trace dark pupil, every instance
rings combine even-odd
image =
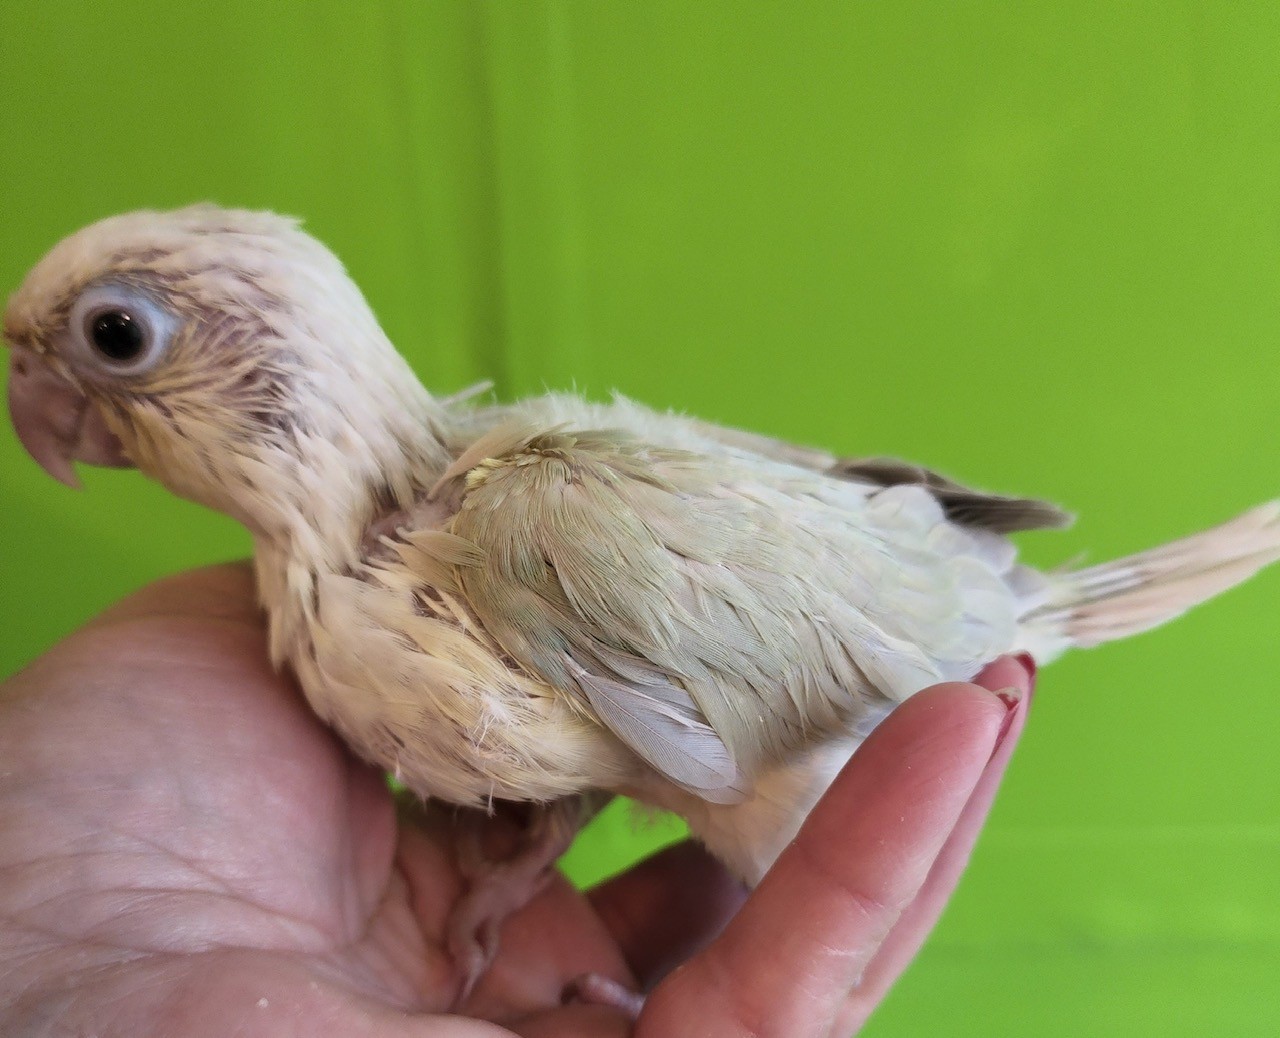
[[[134,360],[142,351],[144,346],[144,338],[142,330],[130,315],[121,311],[107,311],[93,319],[91,331],[94,344],[106,357],[118,361]]]

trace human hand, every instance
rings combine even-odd
[[[172,578],[125,600],[4,684],[0,703],[0,1033],[262,1038],[367,1034],[387,1038],[786,1035],[790,1038],[851,1032],[859,1026],[923,941],[960,873],[1022,725],[1030,680],[1018,662],[1000,660],[980,682],[1022,692],[1015,709],[971,684],[940,685],[913,698],[879,728],[816,809],[796,842],[749,899],[697,847],[679,844],[584,896],[559,879],[506,923],[498,959],[466,1004],[452,1006],[459,982],[444,946],[445,920],[463,886],[453,863],[451,813],[396,804],[377,771],[355,760],[310,712],[291,682],[271,672],[247,569],[228,565]],[[637,1023],[605,1006],[560,1003],[570,980],[591,972],[647,989],[676,961],[689,960],[655,985]]]

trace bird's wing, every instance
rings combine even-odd
[[[433,492],[457,503],[446,532],[477,547],[453,576],[486,631],[518,665],[579,700],[636,753],[671,780],[709,801],[737,800],[759,768],[813,738],[851,728],[872,706],[903,697],[959,668],[974,668],[1010,639],[1013,621],[1007,590],[989,565],[964,553],[973,546],[944,519],[935,501],[914,488],[849,499],[865,506],[866,515],[848,514],[820,499],[821,485],[839,486],[801,472],[799,487],[770,486],[720,458],[640,442],[623,433],[546,431],[545,427],[515,424],[493,429],[464,451]]]
[[[702,423],[695,423],[698,432],[711,439],[777,460],[839,478],[878,487],[906,485],[924,488],[939,502],[949,520],[961,526],[1004,534],[1026,530],[1063,528],[1071,524],[1073,517],[1057,505],[1040,500],[998,494],[967,487],[943,475],[911,462],[887,457],[841,458],[819,449],[793,444],[758,434]]]
[[[950,521],[965,528],[1003,534],[1027,530],[1064,528],[1072,523],[1072,515],[1058,506],[1046,501],[994,493],[966,486],[941,474],[911,462],[887,457],[843,458],[824,450],[709,422],[653,412],[619,396],[609,403],[589,404],[572,394],[551,394],[510,405],[495,405],[458,412],[455,422],[460,433],[471,438],[519,416],[538,417],[552,424],[567,418],[580,423],[586,411],[602,427],[613,427],[618,418],[622,427],[632,428],[638,421],[647,436],[669,437],[672,445],[714,450],[718,446],[847,481],[873,490],[895,486],[919,486],[936,499]]]

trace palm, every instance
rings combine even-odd
[[[197,1033],[203,1017],[211,1034],[236,1033],[233,1017],[266,1035],[279,1033],[282,1013],[303,1033],[322,1033],[321,1022],[356,1011],[386,1026],[406,1012],[444,1012],[457,989],[451,963],[441,944],[445,915],[458,890],[444,814],[401,817],[378,772],[355,761],[311,714],[291,684],[270,672],[242,571],[207,573],[196,596],[190,583],[120,606],[13,681],[8,701],[2,760],[27,780],[3,800],[4,835],[23,835],[22,847],[0,847],[8,871],[5,889],[24,903],[4,905],[17,935],[38,957],[21,968],[62,978],[72,1002],[61,1011],[84,1015],[91,1032],[104,1001],[131,1021],[127,1033]],[[506,928],[503,957],[473,1001],[488,1017],[519,1016],[557,1005],[567,980],[587,969],[625,975],[620,954],[586,900],[564,883],[554,885]],[[39,713],[24,701],[26,687],[57,689],[42,693]],[[538,932],[536,960],[521,934]],[[38,818],[38,844],[29,837]]]
[[[499,959],[467,1004],[451,1014],[459,982],[443,944],[446,917],[461,888],[450,848],[451,817],[397,805],[377,772],[353,759],[312,715],[292,685],[270,671],[245,569],[226,567],[168,581],[118,606],[7,683],[0,710],[0,1006],[6,1033],[26,1033],[54,1021],[71,1034],[271,1035],[375,1033],[390,1036],[627,1034],[631,1023],[608,1007],[560,1004],[565,984],[586,971],[641,981],[715,932],[737,903],[732,883],[695,851],[681,847],[587,898],[556,882],[505,925]]]

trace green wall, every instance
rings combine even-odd
[[[425,381],[442,392],[491,376],[505,396],[574,384],[854,453],[898,453],[986,486],[1057,498],[1084,516],[1074,532],[1026,536],[1025,551],[1042,564],[1129,551],[1213,522],[1280,492],[1280,5],[1195,3],[464,3],[14,3],[0,8],[1,287],[7,290],[57,237],[108,212],[208,199],[294,212],[340,253]],[[1275,757],[1280,716],[1280,572],[1274,572],[1169,629],[1064,661],[1044,675],[1031,726],[971,872],[936,936],[867,1033],[875,1035],[1273,1035],[1280,1031],[1280,774]],[[117,596],[163,572],[246,553],[248,540],[227,521],[170,498],[131,473],[87,472],[81,496],[46,480],[9,435],[0,435],[4,609],[0,669],[8,673]],[[597,874],[629,849],[626,822],[617,817],[571,860],[579,878]]]

